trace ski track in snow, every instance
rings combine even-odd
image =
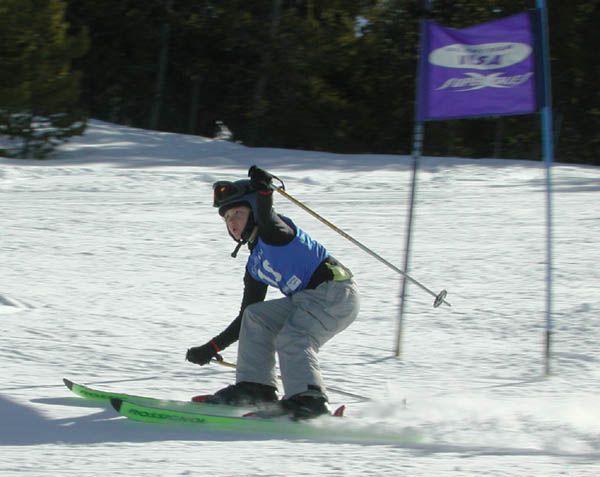
[[[86,135],[64,146],[56,159],[44,162],[0,160],[0,201],[2,276],[0,283],[0,419],[0,476],[93,475],[218,475],[329,476],[346,475],[590,477],[600,475],[600,366],[599,343],[600,249],[600,168],[557,164],[554,168],[554,342],[551,377],[543,377],[545,269],[544,168],[539,162],[424,158],[419,180],[410,274],[436,292],[446,287],[451,308],[432,309],[432,297],[410,284],[404,327],[402,360],[391,356],[397,324],[400,277],[280,196],[276,197],[276,210],[289,215],[353,270],[362,293],[362,309],[358,321],[321,350],[321,363],[327,382],[333,387],[375,399],[366,403],[330,392],[332,404],[348,403],[349,426],[386,429],[406,436],[394,444],[322,442],[145,425],[124,420],[111,409],[76,398],[62,384],[62,377],[108,389],[178,399],[217,389],[234,381],[234,372],[218,366],[197,367],[183,361],[187,347],[203,343],[227,326],[239,308],[245,254],[231,260],[233,245],[211,203],[211,185],[215,180],[241,178],[254,162],[285,180],[288,192],[397,266],[403,263],[404,230],[411,171],[410,158],[394,156],[351,155],[255,148],[197,137],[145,131],[92,121]],[[236,345],[225,351],[226,360],[236,361]]]

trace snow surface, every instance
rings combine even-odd
[[[335,476],[600,476],[600,292],[600,168],[558,164],[554,167],[555,251],[554,342],[551,377],[543,377],[545,269],[545,178],[542,162],[425,158],[419,175],[418,204],[410,274],[436,292],[446,287],[451,307],[432,308],[432,297],[412,284],[409,288],[401,360],[393,357],[401,277],[286,200],[276,196],[277,211],[287,213],[354,271],[363,296],[360,319],[321,350],[323,374],[331,387],[374,399],[371,403],[330,392],[332,404],[347,403],[350,426],[389,429],[406,437],[388,445],[319,441],[228,433],[213,433],[137,423],[121,418],[111,409],[73,396],[62,384],[63,377],[106,389],[178,399],[217,389],[234,381],[234,372],[219,366],[198,367],[184,361],[186,348],[203,343],[226,326],[238,311],[246,252],[233,260],[229,255],[234,245],[211,204],[211,185],[215,180],[243,178],[252,163],[271,170],[285,181],[289,193],[401,268],[412,161],[407,156],[349,155],[257,148],[204,138],[146,131],[92,121],[86,135],[62,147],[56,160],[36,162],[0,159],[1,278],[0,285],[0,476],[102,475]],[[236,361],[236,345],[225,351],[226,360]]]

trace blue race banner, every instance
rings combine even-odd
[[[536,99],[534,36],[530,14],[527,12],[463,29],[448,28],[432,21],[427,21],[421,47],[418,116],[418,120],[432,120],[468,117],[532,113],[537,110]]]

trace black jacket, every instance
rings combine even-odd
[[[271,245],[286,245],[294,239],[296,231],[277,214],[273,208],[273,198],[272,191],[258,191],[257,196],[257,207],[255,218],[258,229],[258,234],[256,239],[260,238],[264,242]],[[264,301],[267,291],[267,285],[254,279],[246,269],[243,281],[244,289],[242,301],[239,313],[226,329],[213,339],[220,349],[224,349],[238,340],[243,313],[246,307],[254,303]],[[247,244],[251,250],[254,243]]]
[[[272,191],[257,191],[257,208],[255,218],[258,229],[258,235],[254,242],[248,244],[250,251],[255,246],[256,240],[260,239],[265,243],[270,245],[285,246],[295,238],[297,232],[294,227],[286,222],[283,217],[274,211]],[[254,279],[246,269],[244,277],[244,292],[239,314],[222,333],[212,339],[221,351],[238,340],[244,311],[247,306],[265,300],[268,285]],[[333,279],[333,272],[326,264],[342,265],[332,257],[328,256],[315,271],[305,289],[313,289],[323,282]]]

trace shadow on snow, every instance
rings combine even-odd
[[[108,443],[136,443],[170,441],[211,441],[216,442],[282,439],[288,441],[305,441],[309,439],[247,432],[210,432],[169,425],[158,425],[139,423],[118,416],[114,410],[101,403],[83,400],[75,397],[38,399],[31,402],[36,404],[55,405],[85,408],[99,408],[98,412],[82,416],[54,419],[46,417],[32,407],[20,404],[0,395],[0,419],[3,423],[0,439],[0,446],[32,446],[50,444],[86,445]],[[406,440],[370,441],[368,437],[364,442],[347,441],[339,437],[331,439],[318,439],[322,443],[351,443],[361,445],[387,445],[413,451],[419,455],[443,453],[455,453],[468,457],[491,455],[500,456],[549,456],[596,460],[600,458],[599,453],[577,453],[527,448],[518,448],[414,442],[414,430],[406,433]]]

